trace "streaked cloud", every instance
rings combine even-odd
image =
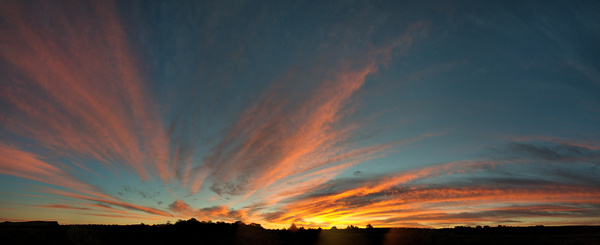
[[[0,218],[19,221],[12,214],[62,218],[63,212],[94,223],[138,223],[138,219],[158,223],[181,218],[253,222],[272,228],[290,225],[321,227],[354,225],[438,227],[471,224],[598,224],[600,201],[600,144],[597,140],[598,104],[594,56],[580,50],[593,50],[590,45],[563,35],[571,27],[561,20],[559,11],[549,4],[538,11],[550,13],[532,21],[500,3],[488,3],[494,11],[476,14],[476,5],[447,3],[440,8],[417,4],[365,1],[340,4],[313,2],[267,4],[207,2],[152,2],[146,3],[101,1],[41,2],[4,1],[0,10],[0,174],[5,177],[0,182]],[[582,20],[586,16],[564,16],[584,38],[599,37]],[[572,12],[596,17],[574,5]],[[531,4],[517,6],[527,14]],[[568,54],[560,64],[553,57]]]
[[[63,187],[93,196],[111,199],[99,189],[77,178],[57,167],[42,160],[42,157],[32,153],[22,151],[6,144],[0,143],[0,173],[3,174],[15,176],[49,184]]]
[[[539,158],[544,160],[557,161],[584,161],[596,159],[600,159],[600,152],[590,147],[579,145],[560,143],[561,144],[552,143],[549,145],[537,145],[530,143],[516,142],[512,142],[507,145],[508,154],[514,154],[518,156]]]
[[[96,159],[114,172],[124,167],[133,171],[146,181],[156,171],[165,181],[169,176],[165,164],[167,154],[163,129],[159,115],[153,112],[159,108],[150,99],[149,90],[144,83],[134,56],[129,49],[129,44],[111,3],[89,2],[78,2],[67,5],[44,3],[35,4],[38,8],[14,1],[4,3],[1,13],[5,21],[4,28],[11,28],[10,35],[5,35],[0,53],[2,59],[12,67],[2,82],[2,103],[6,110],[2,117],[2,127],[12,133],[35,141],[37,146],[55,157],[67,157],[76,161]],[[48,14],[54,16],[46,22],[24,17],[32,14],[37,15]],[[91,169],[78,164],[87,172]]]
[[[316,170],[374,155],[384,149],[392,147],[394,143],[372,147],[352,149],[346,142],[361,123],[344,123],[344,118],[353,113],[353,106],[350,100],[363,85],[368,76],[376,72],[389,61],[393,48],[401,47],[406,48],[412,43],[414,32],[421,36],[427,27],[419,23],[410,28],[404,35],[387,47],[357,54],[353,59],[337,61],[335,65],[324,70],[320,66],[304,72],[291,71],[284,81],[275,81],[273,86],[260,96],[257,103],[248,108],[225,134],[224,140],[215,147],[202,166],[195,168],[193,172],[202,176],[192,183],[192,192],[196,191],[206,179],[207,174],[212,183],[210,188],[216,193],[234,195],[265,188],[279,181],[283,181],[289,177],[308,174]],[[307,83],[304,88],[296,87],[303,83]]]
[[[316,188],[301,196],[285,200],[281,211],[266,213],[263,217],[266,221],[274,223],[286,223],[295,222],[299,224],[325,226],[343,223],[358,225],[369,223],[381,226],[402,226],[418,224],[422,226],[440,226],[444,224],[497,224],[506,219],[510,219],[525,225],[545,223],[534,218],[549,217],[588,220],[586,214],[593,214],[600,201],[596,185],[579,185],[571,183],[561,183],[561,177],[549,173],[536,177],[539,181],[516,178],[510,179],[512,166],[508,163],[488,162],[454,162],[408,172],[368,178],[357,178],[333,181]],[[520,215],[511,212],[511,207],[516,204],[538,206],[539,209]],[[478,174],[485,176],[500,174],[508,176],[507,180],[495,181],[491,178],[473,179],[469,177]],[[573,215],[567,212],[563,212],[548,204],[573,208]],[[581,178],[591,174],[579,172]],[[547,178],[555,181],[548,182]]]

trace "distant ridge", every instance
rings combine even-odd
[[[2,223],[0,223],[0,225],[5,226],[59,226],[59,223],[56,221],[34,221],[18,222],[14,222],[6,221]]]

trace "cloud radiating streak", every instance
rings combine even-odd
[[[120,200],[116,198],[100,198],[92,196],[54,189],[48,188],[42,188],[43,192],[68,198],[89,201],[89,202],[100,203],[106,205],[112,206],[116,206],[130,210],[144,212],[148,214],[161,216],[170,218],[171,214],[165,211],[159,209],[130,203]]]
[[[167,164],[166,138],[156,103],[152,101],[151,90],[144,81],[145,77],[139,71],[140,67],[135,55],[131,52],[127,35],[121,24],[114,3],[95,1],[87,2],[75,1],[68,4],[57,4],[46,2],[32,4],[16,1],[5,1],[0,11],[3,21],[0,32],[11,34],[1,35],[0,59],[12,68],[3,71],[6,75],[0,83],[2,110],[0,120],[6,136],[3,140],[27,139],[35,143],[24,150],[4,143],[0,143],[0,173],[67,188],[69,192],[58,188],[41,188],[43,193],[81,201],[99,203],[159,217],[171,217],[170,213],[158,209],[126,202],[111,196],[87,181],[86,173],[98,174],[102,169],[96,162],[116,175],[123,170],[133,172],[143,181],[157,176],[167,182],[171,176]],[[28,18],[31,14],[55,16],[46,20]],[[68,208],[73,206],[53,203],[46,208]],[[109,208],[103,212],[114,213],[123,212],[115,208]],[[143,217],[134,213],[126,212],[121,214],[132,217]],[[89,206],[94,211],[101,207]]]
[[[4,61],[10,63],[13,68],[2,84],[2,101],[7,110],[2,116],[2,126],[14,133],[32,139],[45,149],[55,152],[60,157],[65,156],[74,159],[97,159],[114,171],[124,163],[144,180],[149,179],[152,171],[156,171],[165,179],[170,176],[163,164],[166,158],[163,129],[157,114],[152,111],[158,109],[149,99],[135,60],[129,50],[125,33],[118,22],[114,7],[108,2],[78,2],[68,5],[45,3],[35,4],[39,8],[8,0],[0,11],[7,25],[13,28],[12,35],[3,35],[0,56]],[[50,21],[42,22],[26,18],[31,11],[57,16]]]
[[[53,218],[62,223],[76,222],[132,224],[144,220],[155,223],[185,219],[259,223],[268,228],[288,227],[293,222],[306,228],[353,225],[443,227],[451,225],[477,225],[598,224],[600,201],[600,148],[598,137],[598,87],[594,82],[594,41],[600,35],[588,23],[597,23],[596,5],[561,6],[529,4],[505,6],[503,2],[482,4],[445,3],[433,9],[428,3],[398,3],[383,1],[313,1],[268,3],[207,1],[177,1],[139,2],[102,0],[48,2],[4,0],[0,14],[0,219]]]
[[[333,225],[342,223],[349,224],[406,225],[419,223],[424,226],[436,226],[444,223],[455,224],[476,223],[481,222],[493,224],[510,215],[503,211],[516,203],[523,205],[538,205],[551,203],[575,207],[578,212],[587,213],[592,212],[595,206],[600,205],[600,190],[593,187],[554,183],[533,185],[529,187],[481,183],[477,184],[459,185],[444,180],[439,184],[428,184],[422,180],[450,177],[454,175],[461,175],[492,171],[496,168],[506,168],[506,165],[492,162],[455,162],[437,166],[363,180],[357,179],[354,184],[340,182],[342,188],[335,188],[335,183],[326,183],[304,195],[284,200],[285,205],[277,212],[267,213],[262,216],[269,223],[286,223],[295,222],[299,224],[313,226]],[[526,217],[548,217],[542,212],[553,212],[554,208],[540,208],[538,214],[511,217],[524,224],[529,224]],[[459,216],[452,218],[454,214],[463,212]],[[574,217],[572,214],[559,217]],[[470,219],[459,219],[463,217],[474,217]],[[581,219],[588,218],[582,215]]]
[[[74,177],[70,174],[53,165],[52,165],[41,160],[41,157],[31,153],[22,151],[13,147],[0,143],[0,174],[10,175],[33,180],[45,183],[64,187],[96,197],[111,199],[111,197],[104,194],[97,188]]]
[[[196,168],[195,173],[203,177],[195,179],[192,184],[192,193],[198,190],[206,180],[207,174],[212,184],[209,188],[219,194],[236,195],[266,188],[273,184],[296,175],[306,174],[314,171],[375,154],[376,147],[366,147],[362,149],[352,149],[347,141],[360,124],[344,124],[344,118],[353,112],[350,100],[364,84],[368,76],[378,71],[380,66],[385,66],[389,60],[393,49],[399,47],[407,48],[411,43],[415,32],[424,32],[425,27],[419,24],[412,27],[400,38],[388,47],[357,55],[355,59],[338,61],[337,65],[326,67],[326,72],[320,68],[308,73],[293,71],[282,81],[278,81],[259,98],[256,104],[247,109],[227,132],[223,141],[215,147],[202,166]],[[284,95],[291,93],[296,87],[287,88],[280,85],[293,82],[310,84],[316,82],[317,85],[298,97],[289,97]],[[309,78],[317,81],[308,82]]]

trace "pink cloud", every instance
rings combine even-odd
[[[169,209],[174,212],[183,215],[187,215],[191,213],[192,212],[192,208],[186,203],[181,200],[176,200],[176,201],[169,205]]]
[[[189,182],[193,193],[205,183],[212,183],[211,189],[219,194],[240,195],[248,196],[258,190],[267,189],[287,179],[349,162],[360,163],[380,153],[390,146],[369,146],[357,149],[350,146],[347,141],[352,133],[361,126],[355,123],[345,124],[342,120],[353,112],[351,100],[364,84],[368,76],[377,72],[379,68],[389,62],[392,50],[399,47],[406,48],[410,46],[414,35],[418,36],[427,30],[426,25],[419,24],[412,27],[400,38],[388,46],[358,54],[354,58],[340,61],[333,66],[315,67],[308,74],[294,70],[282,78],[282,82],[277,81],[258,99],[257,103],[245,111],[227,133],[224,139],[215,149],[202,166],[194,170],[184,182]],[[295,89],[294,84],[289,88],[281,84],[293,84],[293,82],[305,82],[318,85],[303,91],[298,97],[286,96],[288,89]]]
[[[16,2],[8,2],[0,11],[6,22],[15,28],[14,35],[7,37],[0,51],[0,55],[13,66],[16,75],[8,77],[11,85],[2,87],[2,99],[11,106],[9,113],[2,116],[2,126],[14,133],[35,140],[37,144],[59,156],[65,156],[74,159],[99,159],[106,167],[114,171],[122,167],[133,170],[143,179],[149,179],[152,171],[156,171],[165,181],[171,176],[166,166],[167,156],[163,127],[156,111],[157,107],[147,95],[136,61],[128,48],[126,36],[110,2],[81,2],[67,6],[40,2],[40,8],[55,17],[50,23],[37,23],[22,17],[27,15],[28,7]],[[68,16],[83,10],[89,16],[73,21]],[[62,26],[60,35],[50,32],[45,24]],[[91,170],[85,166],[79,165],[82,169]]]
[[[111,197],[103,194],[101,190],[74,177],[61,169],[43,161],[41,157],[35,154],[23,151],[2,143],[0,143],[0,174],[10,175],[64,187],[90,195],[98,197],[111,199]]]

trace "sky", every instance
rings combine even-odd
[[[337,226],[414,227],[569,225],[600,225],[600,15],[600,2],[593,1],[150,1],[22,1],[0,0],[0,221],[55,220],[62,224],[158,224],[185,219],[256,223],[268,228]]]

